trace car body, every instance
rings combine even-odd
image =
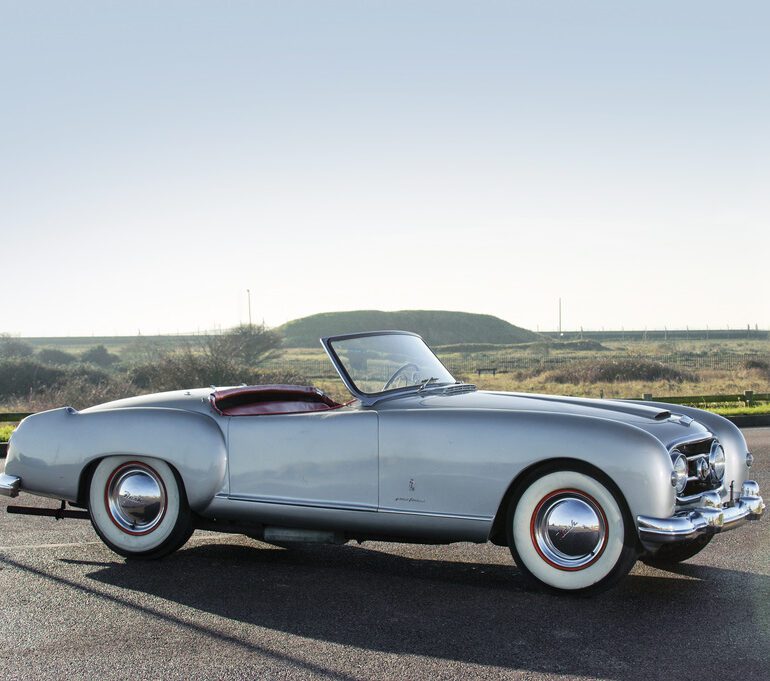
[[[326,337],[321,341],[354,400],[341,405],[311,386],[261,386],[184,390],[120,400],[78,411],[68,407],[35,414],[23,420],[11,438],[0,491],[14,497],[20,491],[60,499],[87,510],[97,532],[112,549],[127,557],[160,557],[181,546],[195,527],[244,533],[269,542],[375,540],[440,543],[464,541],[508,545],[523,575],[538,586],[573,592],[599,591],[621,578],[639,557],[650,562],[683,560],[703,548],[713,535],[760,517],[765,507],[756,483],[747,478],[752,459],[741,432],[728,420],[698,409],[653,403],[482,391],[454,379],[418,336],[400,330]]]

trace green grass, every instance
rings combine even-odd
[[[763,403],[750,406],[742,405],[718,406],[711,407],[711,406],[704,407],[707,409],[723,416],[752,415],[770,415],[770,403]]]
[[[0,442],[7,442],[9,439],[15,427],[15,424],[0,424]]]

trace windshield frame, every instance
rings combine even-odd
[[[380,400],[403,395],[418,394],[424,391],[426,386],[420,385],[401,387],[373,393],[368,393],[359,389],[333,347],[333,342],[377,336],[395,335],[412,336],[418,338],[452,379],[459,383],[422,337],[415,333],[401,330],[379,330],[381,331],[361,332],[325,337],[321,339],[321,343],[328,355],[341,379],[349,391],[366,406],[370,406]],[[443,383],[431,384],[440,387],[453,384]]]

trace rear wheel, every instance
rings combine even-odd
[[[624,501],[611,483],[595,472],[577,465],[567,467],[563,464],[554,464],[537,470],[523,481],[509,506],[507,521],[509,547],[516,563],[525,578],[534,585],[556,591],[585,594],[598,592],[610,587],[628,573],[637,559],[637,545],[632,522]]]
[[[89,491],[89,509],[93,528],[108,547],[122,556],[149,559],[165,556],[181,547],[190,537],[194,529],[191,514],[181,480],[169,465],[155,458],[117,456],[104,459],[97,466],[91,479]]]
[[[665,568],[686,560],[696,555],[709,544],[714,535],[703,535],[694,539],[685,542],[668,544],[664,545],[654,554],[642,558],[643,562],[651,566]]]

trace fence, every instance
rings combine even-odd
[[[576,354],[551,356],[547,355],[525,354],[505,355],[501,353],[475,352],[463,356],[438,354],[451,373],[462,375],[489,373],[495,374],[516,371],[548,370],[572,362],[583,360],[599,361],[603,359],[602,353],[591,353],[590,356]],[[612,353],[607,355],[606,359],[614,361],[633,360],[642,360],[661,363],[678,368],[693,370],[715,370],[734,371],[745,367],[749,361],[768,363],[768,355],[760,353],[731,353],[699,354],[683,352],[661,355],[620,354]],[[292,371],[297,372],[311,379],[328,379],[338,377],[329,359],[300,359],[289,361],[279,359],[264,364],[265,368]]]

